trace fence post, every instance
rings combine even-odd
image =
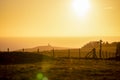
[[[112,58],[114,58],[114,53],[112,51]]]
[[[100,40],[100,45],[99,54],[100,60],[102,57],[101,58],[102,51],[102,40]]]
[[[109,59],[111,57],[111,53],[109,51]]]
[[[52,51],[53,53],[53,57],[55,57],[54,47]]]
[[[68,49],[68,58],[70,58],[70,49]]]
[[[120,42],[118,42],[116,46],[116,60],[120,60]]]
[[[79,47],[79,60],[81,58],[80,49]]]
[[[7,48],[7,52],[9,52],[9,48]]]
[[[37,53],[39,53],[39,47],[37,50]]]
[[[108,58],[107,54],[107,50],[105,53],[106,55],[106,60]]]
[[[113,58],[116,58],[115,53],[114,51],[113,54]]]
[[[24,53],[24,48],[22,50]]]
[[[103,50],[102,53],[102,58],[105,59],[104,52]]]

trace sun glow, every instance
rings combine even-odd
[[[72,4],[72,6],[78,16],[85,16],[90,9],[90,4],[89,0],[74,0]]]

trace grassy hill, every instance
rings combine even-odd
[[[117,43],[119,42],[114,42],[110,43],[106,42],[103,42],[102,47],[102,57],[106,58],[107,57],[115,57],[116,49]],[[86,53],[90,52],[94,47],[96,49],[96,53],[99,58],[99,53],[100,47],[98,46],[100,46],[99,42],[95,41],[91,42],[90,42],[86,44],[86,45],[81,48],[81,51],[85,53]]]
[[[38,52],[39,49],[40,52],[45,51],[49,51],[54,49],[55,50],[59,50],[68,49],[64,47],[57,47],[49,45],[46,46],[39,46],[31,48],[25,48],[24,51],[27,52]],[[18,49],[20,50],[15,50],[18,51],[23,51],[23,49]]]
[[[69,57],[69,53],[70,53],[70,57],[77,57],[78,59],[79,56],[83,58],[94,48],[96,49],[96,54],[99,58],[99,51],[100,47],[99,46],[99,42],[97,41],[92,41],[86,44],[81,48],[75,48],[60,50],[54,50],[54,56],[57,57]],[[102,57],[105,58],[115,57],[116,49],[117,42],[110,43],[106,42],[103,42],[102,47]],[[42,53],[46,55],[51,56],[53,55],[53,50],[49,50],[51,51],[43,51]]]
[[[0,52],[0,64],[22,64],[31,63],[40,62],[46,60],[48,60],[53,59],[51,57],[37,53],[29,52]]]
[[[96,54],[99,59],[99,42],[95,41],[92,42],[90,42],[86,44],[81,48],[76,48],[72,49],[74,48],[69,49],[61,47],[55,47],[49,45],[47,46],[40,46],[32,48],[26,49],[25,48],[23,53],[22,50],[23,49],[13,52],[0,52],[0,64],[14,64],[29,63],[40,62],[44,60],[49,60],[53,58],[51,57],[64,57],[69,58],[67,57],[76,58],[82,57],[80,58],[85,58],[85,57],[88,53],[89,52],[94,48],[96,48]],[[110,58],[115,57],[116,48],[117,42],[110,43],[106,42],[107,43],[103,43],[102,46],[102,58]],[[37,51],[39,48],[39,54]],[[53,49],[54,48],[54,51]]]

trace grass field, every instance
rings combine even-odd
[[[95,60],[75,59],[68,59],[58,58],[54,60],[44,61],[30,64],[23,64],[5,65],[0,65],[0,80],[120,80],[120,62],[116,61],[104,60]]]

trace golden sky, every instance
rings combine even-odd
[[[0,37],[39,37],[44,36],[48,37],[55,36],[100,36],[120,36],[120,0],[0,0]]]

